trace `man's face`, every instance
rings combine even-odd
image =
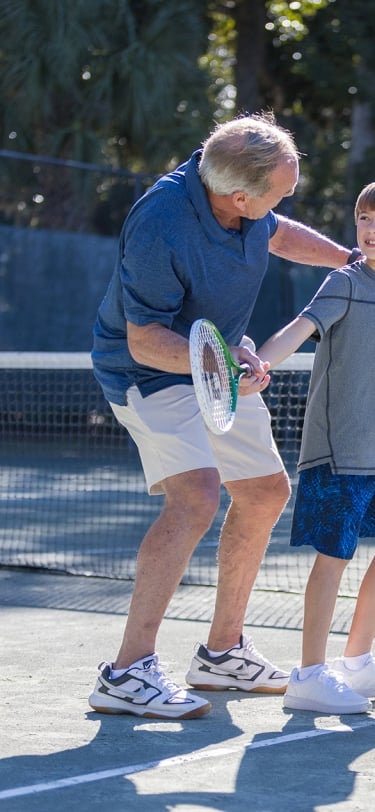
[[[270,188],[261,196],[255,198],[243,193],[243,201],[241,204],[242,211],[241,216],[251,219],[259,219],[265,216],[270,210],[275,208],[281,201],[285,197],[293,195],[298,181],[299,173],[299,167],[297,159],[289,158],[280,163],[270,175]]]

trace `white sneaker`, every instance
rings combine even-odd
[[[156,654],[137,661],[119,677],[114,679],[110,678],[111,668],[110,663],[102,663],[99,667],[100,673],[94,690],[89,699],[89,704],[95,711],[112,714],[121,713],[128,713],[143,717],[175,719],[186,719],[199,717],[209,712],[211,708],[211,704],[202,698],[194,695],[181,688],[166,676],[160,667],[158,658]]]
[[[335,671],[341,674],[346,684],[353,690],[365,697],[375,697],[375,659],[370,653],[366,664],[359,670],[350,670],[345,663],[343,658],[338,658],[334,660],[332,667]]]
[[[319,665],[310,676],[302,680],[299,677],[299,668],[294,668],[291,674],[288,686],[283,699],[284,707],[289,708],[335,714],[344,714],[361,713],[371,710],[372,706],[369,700],[351,690],[344,682],[341,675],[329,669],[327,665]]]
[[[190,668],[186,676],[186,681],[194,687],[203,690],[217,690],[234,689],[251,692],[279,694],[284,693],[288,682],[289,674],[279,669],[262,656],[256,649],[250,639],[241,636],[240,647],[233,647],[223,654],[214,657],[210,656],[205,645],[201,644],[194,655]]]

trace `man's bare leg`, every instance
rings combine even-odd
[[[290,495],[290,486],[285,471],[269,476],[224,483],[232,499],[222,530],[218,556],[219,571],[215,611],[207,644],[208,648],[217,651],[224,651],[238,644],[241,635],[249,597],[265,552],[271,531]]]
[[[164,480],[165,503],[161,514],[148,531],[142,542],[137,559],[136,579],[123,640],[114,665],[116,669],[126,668],[141,657],[154,653],[156,646],[156,636],[170,600],[178,586],[194,549],[211,524],[219,505],[220,484],[218,472],[213,468],[186,472]]]

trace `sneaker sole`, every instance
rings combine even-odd
[[[247,693],[253,693],[281,695],[285,694],[287,688],[287,684],[284,686],[275,686],[275,687],[263,685],[255,686],[249,689],[248,685],[239,682],[233,683],[224,682],[221,684],[213,684],[198,682],[192,682],[186,677],[188,684],[195,689],[203,691],[213,691],[234,690],[243,691]]]
[[[371,708],[371,704],[364,702],[353,707],[334,706],[335,705],[327,706],[323,706],[320,702],[308,701],[298,697],[285,696],[283,703],[283,707],[297,710],[318,712],[339,715],[355,714],[368,712]]]
[[[142,707],[142,706],[132,709],[123,706],[115,707],[113,704],[103,705],[101,700],[97,703],[94,697],[89,697],[89,706],[95,711],[99,713],[117,715],[122,714],[133,715],[145,718],[159,718],[173,720],[189,719],[198,718],[209,713],[213,706],[208,702],[203,705],[181,714],[170,712],[156,711],[152,711]]]

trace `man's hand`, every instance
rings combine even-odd
[[[241,376],[239,385],[238,394],[244,396],[262,391],[268,387],[271,378],[268,372],[270,366],[269,362],[261,361],[259,357],[244,346],[230,347],[231,354],[236,361],[244,370],[245,374]]]

